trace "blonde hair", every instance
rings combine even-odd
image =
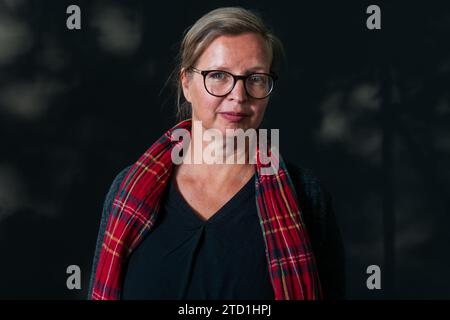
[[[177,117],[179,121],[186,119],[191,117],[191,104],[184,99],[180,77],[182,70],[194,66],[204,51],[215,38],[224,35],[237,35],[250,32],[261,35],[266,42],[272,54],[271,72],[278,73],[279,61],[284,54],[282,43],[267,27],[259,16],[250,11],[240,7],[226,7],[213,10],[209,12],[196,21],[194,25],[187,29],[183,38],[178,55],[178,59],[177,65],[172,75],[176,76],[175,82],[176,92]]]

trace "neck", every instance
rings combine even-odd
[[[248,179],[255,171],[255,163],[248,160],[252,158],[250,146],[246,139],[243,145],[238,143],[236,137],[232,136],[228,137],[223,134],[215,134],[214,137],[208,137],[208,133],[202,134],[196,134],[195,128],[192,128],[190,143],[186,150],[186,161],[178,169],[179,173],[185,175],[193,176],[204,181],[214,181],[218,183],[223,181]]]

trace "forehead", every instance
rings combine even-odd
[[[246,33],[239,35],[223,35],[216,38],[209,44],[200,57],[197,64],[198,68],[218,68],[239,70],[254,69],[262,69],[269,70],[272,58],[270,49],[266,42],[262,36],[254,33]]]

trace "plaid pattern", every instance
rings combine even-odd
[[[191,130],[191,118],[181,122],[169,130],[145,152],[131,168],[122,183],[112,206],[96,270],[91,299],[96,300],[120,299],[124,268],[128,257],[154,225],[159,211],[161,195],[170,178],[173,167],[171,152],[174,147],[181,147],[181,142],[170,140],[173,129],[182,129]],[[256,198],[259,217],[265,243],[269,272],[276,300],[320,299],[322,296],[317,268],[293,185],[282,159],[279,156],[279,168],[276,174],[268,175],[261,174],[262,167],[259,150],[257,150],[256,177]]]

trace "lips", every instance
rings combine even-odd
[[[249,115],[244,113],[238,112],[220,112],[220,115],[226,119],[233,122],[238,122],[245,118],[249,116]]]

